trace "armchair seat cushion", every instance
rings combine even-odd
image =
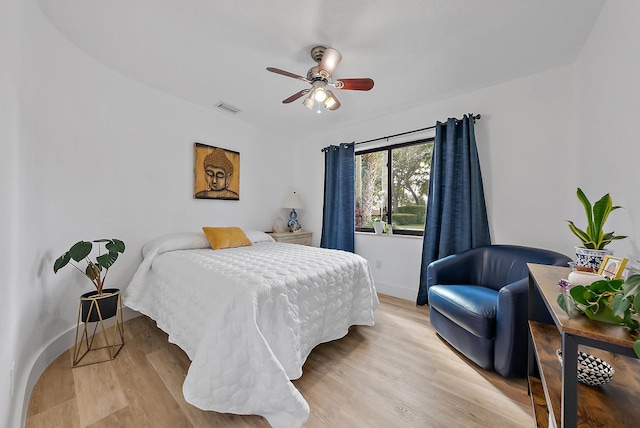
[[[429,302],[431,307],[436,309],[443,315],[447,317],[466,330],[476,336],[482,338],[495,338],[498,291],[485,287],[469,285],[458,285],[438,286],[429,287]]]

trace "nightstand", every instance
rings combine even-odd
[[[312,232],[308,231],[301,231],[297,232],[267,232],[275,241],[285,243],[299,244],[304,245],[310,246],[311,242]]]

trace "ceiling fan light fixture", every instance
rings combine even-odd
[[[326,109],[330,110],[334,110],[340,107],[340,104],[331,91],[327,91],[327,97],[324,101],[324,105]]]
[[[316,102],[312,95],[310,95],[304,99],[303,104],[309,109],[316,112],[317,114],[321,114],[322,112],[323,103],[321,102]]]
[[[314,97],[315,101],[322,102],[326,100],[327,96],[326,91],[323,89],[325,88],[320,88],[314,92]]]
[[[330,109],[336,102],[335,98],[331,97],[327,97],[324,102],[325,108]]]
[[[312,94],[304,99],[303,103],[308,109],[312,110],[314,106],[315,102],[312,96]]]
[[[313,86],[312,95],[314,100],[318,102],[324,102],[327,97],[326,88],[325,90],[326,84],[326,82],[319,80],[314,82],[313,81]]]

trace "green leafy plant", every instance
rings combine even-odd
[[[611,197],[608,193],[592,205],[582,190],[578,187],[577,192],[577,196],[584,208],[587,221],[587,229],[583,230],[577,227],[572,221],[568,221],[570,230],[579,238],[585,248],[590,249],[602,250],[612,241],[626,238],[626,236],[615,236],[613,231],[605,233],[603,229],[609,215],[613,211],[623,207],[619,206],[613,206]]]
[[[92,241],[79,241],[55,261],[53,268],[54,274],[72,261],[79,263],[83,261],[87,264],[84,270],[72,262],[71,265],[86,276],[93,284],[96,288],[99,295],[102,295],[103,286],[106,279],[109,268],[115,263],[119,255],[125,251],[125,245],[123,241],[116,239],[100,239]],[[99,252],[94,261],[89,258],[93,248],[93,243],[97,244]],[[103,254],[100,250],[103,243],[106,251]]]
[[[632,275],[627,280],[617,279],[612,280],[604,278],[587,286],[577,285],[570,289],[569,294],[564,293],[558,294],[557,301],[560,307],[571,317],[576,313],[582,313],[592,320],[625,326],[634,331],[640,329],[640,323],[637,318],[640,313],[640,275]],[[640,340],[635,340],[634,345],[635,354],[640,358]]]

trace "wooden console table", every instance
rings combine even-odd
[[[570,319],[557,303],[556,299],[561,290],[557,285],[557,279],[568,277],[569,268],[529,264],[529,357],[528,361],[529,387],[536,426],[571,428],[579,426],[600,427],[636,427],[640,418],[640,408],[637,404],[637,398],[640,391],[640,361],[636,358],[632,348],[634,340],[628,329],[621,326],[592,321],[582,314]],[[578,383],[576,375],[577,365],[577,354],[579,345],[582,351],[596,356],[610,363],[616,371],[611,382],[603,386],[593,387]],[[557,348],[562,348],[564,360],[562,366],[556,355]],[[540,298],[548,314],[540,313]],[[550,319],[547,315],[551,316],[553,324],[544,323]]]

